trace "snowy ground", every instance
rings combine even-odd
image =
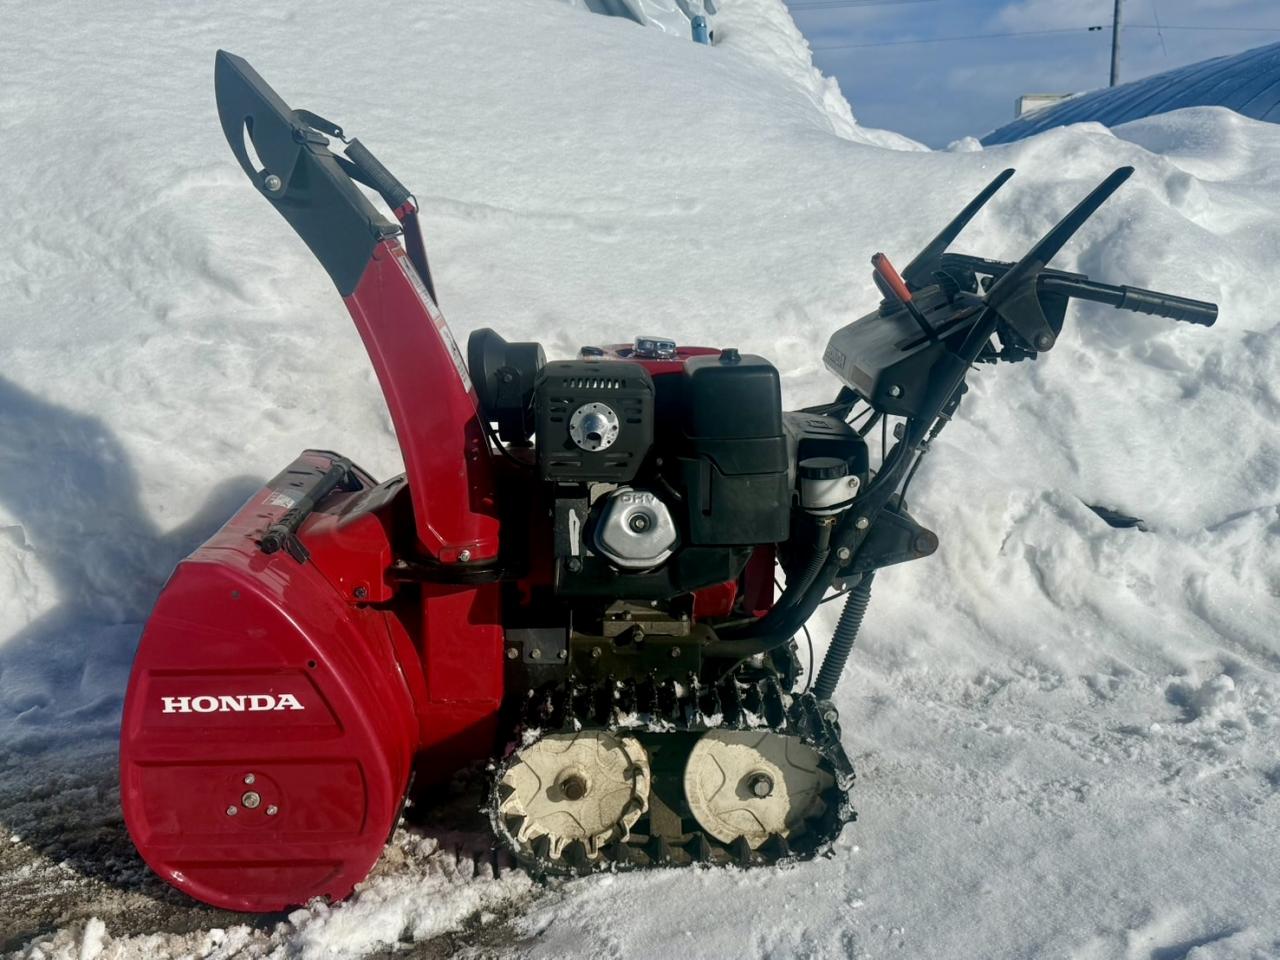
[[[712,49],[546,0],[443,0],[381,8],[300,3],[22,5],[0,0],[0,289],[0,951],[20,957],[487,955],[651,957],[1043,957],[1215,960],[1280,957],[1280,341],[1273,305],[1280,292],[1280,128],[1205,108],[1106,129],[1064,128],[1011,147],[930,152],[860,126],[820,76],[777,0],[724,0]],[[174,563],[305,445],[342,449],[380,476],[399,470],[391,428],[359,341],[325,276],[234,165],[213,115],[211,61],[218,46],[244,55],[291,101],[342,121],[422,198],[441,301],[459,338],[478,325],[545,342],[551,356],[649,331],[762,352],[780,364],[791,405],[827,399],[836,387],[819,362],[827,334],[874,304],[867,260],[877,249],[902,262],[1001,167],[1020,171],[957,247],[980,254],[1014,257],[1115,165],[1139,171],[1059,258],[1066,269],[1221,302],[1223,319],[1211,331],[1097,308],[1075,310],[1060,344],[1044,362],[984,372],[913,486],[913,511],[943,537],[937,557],[882,573],[849,683],[839,695],[862,814],[832,859],[780,872],[665,872],[534,887],[520,876],[472,878],[427,826],[405,831],[351,903],[250,919],[195,906],[147,875],[122,832],[114,770],[114,734],[133,646],[154,594]],[[1088,501],[1145,517],[1149,531],[1109,529],[1083,506]]]

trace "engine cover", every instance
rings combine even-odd
[[[545,480],[564,482],[579,481],[628,482],[635,478],[653,440],[654,385],[648,372],[638,363],[616,360],[550,361],[542,370],[535,392],[536,445],[540,475]]]

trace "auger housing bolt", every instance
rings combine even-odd
[[[256,809],[261,803],[261,796],[256,792],[250,791],[243,794],[241,801],[243,806],[248,809]]]
[[[269,816],[274,816],[278,813],[279,809],[276,805],[272,804],[267,806],[265,813]]]
[[[243,783],[247,785],[251,785],[255,783],[256,778],[253,773],[247,773],[243,779]]]
[[[226,814],[229,816],[235,816],[238,812],[238,808],[234,805],[229,805],[226,810]]]

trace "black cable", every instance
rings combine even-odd
[[[920,465],[925,453],[928,451],[928,446],[924,444],[918,452],[915,460],[909,470],[899,493],[899,503],[905,510],[907,491]]]
[[[812,636],[806,625],[802,624],[801,628],[806,638],[808,649],[808,668],[806,672],[806,682],[802,694],[808,694],[814,678],[815,664],[815,657]]]
[[[855,416],[851,417],[847,422],[851,425],[862,419],[868,415],[874,412],[874,407],[868,405],[864,410],[860,412]]]
[[[859,437],[864,438],[866,437],[883,416],[879,411],[876,411],[872,417],[858,430]]]
[[[498,451],[510,461],[525,469],[529,469],[533,467],[532,463],[522,460],[514,455],[500,440],[490,423],[482,417],[480,419],[486,436],[492,446],[497,448]]]

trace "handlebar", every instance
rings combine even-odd
[[[1091,280],[1082,274],[1046,269],[1040,272],[1037,279],[1037,291],[1102,303],[1123,309],[1211,327],[1217,319],[1218,309],[1216,304],[1125,285],[1106,284]],[[1010,270],[1014,264],[965,254],[947,253],[940,258],[943,270],[954,267],[999,279]]]
[[[1212,326],[1217,319],[1218,309],[1216,304],[1125,285],[1113,285],[1096,282],[1083,278],[1078,279],[1045,274],[1039,277],[1038,288],[1041,292],[1051,292],[1079,299],[1108,304],[1117,308],[1205,326]]]

